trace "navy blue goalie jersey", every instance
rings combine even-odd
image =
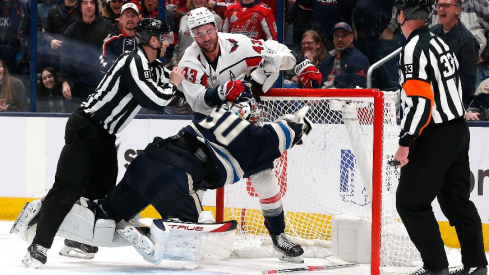
[[[279,121],[267,124],[263,126],[257,126],[222,108],[216,108],[208,115],[196,114],[191,124],[182,130],[196,136],[202,141],[206,143],[211,150],[212,158],[219,171],[221,178],[216,188],[221,187],[226,184],[231,184],[236,182],[243,178],[264,170],[273,168],[273,161],[299,141],[303,132],[301,124]]]

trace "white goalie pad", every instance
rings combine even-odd
[[[199,262],[223,260],[231,256],[235,239],[235,230],[237,225],[237,221],[230,221],[222,223],[185,223],[177,220],[147,219],[142,219],[141,222],[150,228],[150,234],[144,235],[145,230],[140,228],[128,227],[122,230],[118,230],[120,234],[125,236],[133,245],[138,252],[147,261],[154,264],[158,264],[163,259]]]
[[[94,214],[87,206],[85,198],[81,198],[79,202],[75,204],[66,217],[58,230],[57,235],[64,238],[95,246],[112,247],[125,246],[129,246],[130,244],[127,240],[118,234],[116,234],[116,224],[114,220],[106,219],[101,219],[95,220]]]

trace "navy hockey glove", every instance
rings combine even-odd
[[[294,68],[294,73],[298,76],[300,81],[304,88],[319,88],[322,79],[322,75],[315,66],[311,63],[309,59],[305,58],[300,58],[297,62]]]
[[[225,100],[235,102],[240,102],[253,97],[250,88],[251,84],[247,82],[238,80],[230,81],[221,84],[218,88],[218,93],[221,100]]]

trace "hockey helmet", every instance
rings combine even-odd
[[[230,111],[243,119],[247,120],[256,125],[260,125],[263,121],[263,116],[262,109],[254,98],[250,98],[245,101],[239,102],[233,103],[235,102],[228,102],[228,104],[231,104]]]
[[[418,19],[422,19],[427,20],[433,8],[434,0],[396,0],[395,2],[396,14],[399,14],[402,9],[405,15],[405,21]]]
[[[138,44],[145,45],[149,44],[150,38],[153,36],[155,36],[161,41],[167,40],[170,44],[173,43],[173,34],[170,30],[170,26],[164,21],[159,19],[149,18],[142,18],[138,23],[135,28],[136,35],[136,39]]]
[[[205,7],[201,7],[190,11],[188,15],[188,21],[187,19],[188,29],[189,29],[192,36],[193,38],[194,36],[193,32],[192,30],[197,27],[208,24],[212,23],[213,25],[217,27],[214,16],[210,10]]]

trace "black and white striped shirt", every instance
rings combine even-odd
[[[400,83],[402,87],[401,96],[404,114],[401,124],[401,131],[399,145],[408,146],[419,137],[425,127],[431,124],[437,124],[446,122],[464,116],[461,82],[459,76],[459,64],[454,54],[442,39],[430,33],[428,27],[424,26],[413,31],[401,52],[398,66],[399,70]]]
[[[175,86],[169,82],[169,72],[158,59],[150,64],[145,52],[140,45],[135,50],[121,55],[114,63],[98,86],[95,92],[82,105],[83,110],[97,121],[111,134],[115,134],[123,130],[138,112],[143,107],[153,110],[158,110],[165,106],[169,101],[177,90]]]

